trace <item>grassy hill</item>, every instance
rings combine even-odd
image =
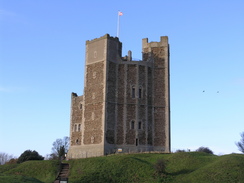
[[[27,161],[25,162],[20,164],[6,165],[0,165],[0,183],[23,183],[21,182],[30,183],[53,182],[58,172],[57,173],[59,165],[57,161]]]
[[[72,160],[68,161],[70,168],[69,181],[70,183],[91,182],[103,182],[107,183],[112,182],[150,182],[164,182],[187,183],[232,183],[244,183],[244,155],[238,154],[234,154],[219,156],[196,152],[180,152],[182,153],[166,154],[124,154],[101,157],[82,159]],[[57,167],[58,165],[56,161],[31,161],[16,165],[0,165],[0,182],[32,182],[36,183],[43,182],[53,182],[57,173]],[[154,166],[158,161],[163,159],[166,163],[166,173],[160,175],[155,170]],[[18,179],[22,181],[14,181]]]

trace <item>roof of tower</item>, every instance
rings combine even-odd
[[[108,39],[120,42],[118,37],[113,37],[108,34],[105,34],[105,35],[99,38],[96,38],[91,40],[87,40],[86,43],[87,44],[98,41],[104,39]]]
[[[168,46],[168,36],[161,36],[160,38],[160,42],[152,42],[148,43],[148,38],[146,38],[142,39],[142,48],[153,47],[159,47]]]

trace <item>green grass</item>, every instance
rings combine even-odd
[[[53,182],[56,177],[58,169],[58,161],[27,161],[25,162],[20,164],[10,165],[1,165],[0,168],[0,182],[49,182]],[[10,181],[1,181],[3,180],[7,179],[5,180],[12,180]],[[35,178],[32,180],[30,180],[30,177]]]
[[[166,154],[125,154],[113,155],[105,157],[100,157],[83,159],[71,160],[67,162],[70,164],[69,183],[95,182],[108,183],[113,182],[120,183],[135,182],[152,183],[161,182],[184,183],[240,183],[244,182],[244,155],[240,154],[234,154],[219,156],[197,152],[180,152],[182,153]],[[56,175],[57,165],[57,161],[30,161],[17,165],[1,165],[0,167],[0,183],[5,181],[1,181],[2,180],[12,180],[7,182],[53,182]],[[154,165],[163,158],[167,164],[166,169],[166,173],[159,175],[154,168]]]
[[[155,181],[153,176],[154,172],[153,166],[156,161],[156,159],[160,158],[160,154],[137,154],[135,155],[118,155],[106,157],[93,158],[74,160],[69,161],[71,169],[69,178],[70,182],[129,182],[141,182],[145,180],[151,182]]]
[[[69,161],[71,169],[69,179],[70,183],[87,182],[153,182],[170,182],[181,183],[188,182],[186,183],[205,182],[207,183],[212,182],[244,182],[244,155],[233,154],[222,156],[218,156],[205,153],[193,152],[184,152],[186,153],[162,154],[146,154],[116,155],[107,157],[103,157],[83,159]],[[160,159],[164,159],[167,163],[166,169],[166,173],[162,175],[157,174],[154,168],[155,163]]]
[[[25,176],[17,175],[8,175],[0,174],[0,183],[42,183],[42,182],[34,178]]]

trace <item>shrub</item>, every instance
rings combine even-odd
[[[166,167],[167,163],[166,160],[162,159],[159,159],[154,166],[154,168],[156,172],[156,174],[160,175],[165,174],[166,174]]]
[[[4,164],[17,164],[18,159],[13,158],[11,159],[7,162]]]
[[[35,151],[27,150],[26,151],[22,153],[18,159],[17,163],[21,163],[29,160],[42,160],[45,158],[43,157],[41,155],[40,156],[38,152],[34,150]]]
[[[203,152],[211,154],[213,154],[213,151],[211,150],[207,147],[200,147],[195,151],[199,152]]]
[[[182,149],[184,150],[179,149],[175,151],[175,153],[184,152],[186,152],[186,150]]]

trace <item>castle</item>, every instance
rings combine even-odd
[[[122,50],[122,44],[117,37],[112,37],[107,34],[102,37],[90,41],[86,41],[86,53],[84,95],[79,96],[75,93],[71,93],[71,109],[70,132],[70,148],[66,158],[82,158],[107,155],[107,154],[118,153],[150,152],[153,151],[170,153],[170,99],[169,58],[169,51],[168,36],[162,36],[159,42],[148,42],[148,38],[142,39],[142,61],[133,61],[131,51],[128,51],[128,55],[124,57],[121,56]]]

